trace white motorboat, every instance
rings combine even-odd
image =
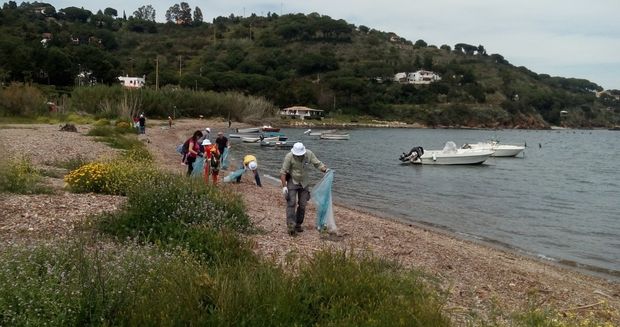
[[[243,136],[245,137],[241,137],[242,142],[249,143],[257,143],[261,141],[265,141],[269,142],[270,141],[279,141],[279,136],[269,137],[251,137]]]
[[[292,142],[282,141],[262,141],[261,140],[260,145],[264,147],[268,147],[276,149],[289,149],[293,147],[293,143]]]
[[[261,128],[259,127],[252,127],[250,128],[245,128],[237,129],[237,133],[241,134],[252,133],[259,133]]]
[[[403,153],[400,157],[399,160],[404,163],[442,165],[469,165],[480,164],[487,160],[493,153],[493,151],[482,149],[478,150],[470,149],[458,149],[453,141],[448,141],[442,150],[424,150],[420,147],[415,147],[407,154]]]
[[[350,138],[349,134],[343,133],[323,133],[320,135],[320,139],[337,140],[349,140]]]
[[[461,149],[484,150],[491,150],[495,152],[490,156],[497,157],[515,157],[525,149],[525,146],[515,145],[500,144],[496,141],[490,141],[486,142],[481,142],[469,144],[464,144]]]
[[[338,131],[334,129],[329,129],[331,130],[326,130],[312,131],[308,132],[308,135],[311,136],[320,136],[321,134],[328,133],[328,134],[335,133]]]

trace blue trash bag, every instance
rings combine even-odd
[[[204,168],[205,158],[203,157],[198,157],[194,163],[193,164],[193,170],[191,174],[191,177],[200,177],[204,175]]]
[[[237,178],[241,176],[242,176],[245,171],[245,169],[243,168],[241,168],[237,170],[224,177],[223,181],[226,182],[231,182],[236,181]]]
[[[332,187],[334,176],[333,170],[329,170],[319,182],[311,191],[311,197],[316,206],[317,217],[316,220],[316,228],[320,231],[326,231],[330,233],[335,233],[337,230],[333,213],[332,196]]]
[[[229,164],[229,159],[228,161],[229,153],[229,149],[230,148],[226,147],[223,152],[221,158],[221,169],[227,169]]]

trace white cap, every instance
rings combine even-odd
[[[291,148],[291,153],[292,151],[293,155],[300,156],[304,155],[306,153],[306,149],[304,145],[300,142],[298,142],[294,144],[292,150]]]
[[[205,131],[209,133],[211,132],[211,130],[208,126],[206,129],[205,127]]]
[[[203,146],[207,145],[211,145],[211,143],[209,139],[204,139],[202,143]]]
[[[248,164],[248,168],[251,170],[256,170],[257,166],[257,162],[255,161],[250,161]]]

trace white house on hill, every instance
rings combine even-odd
[[[308,119],[316,119],[320,120],[324,117],[323,110],[316,109],[312,109],[307,107],[299,106],[292,106],[294,107],[285,108],[280,110],[280,114],[282,118],[301,119],[301,120]]]
[[[404,84],[429,84],[436,81],[441,80],[441,77],[437,74],[431,71],[422,70],[418,70],[418,71],[410,73],[400,72],[394,75],[394,81]]]
[[[145,84],[145,76],[141,77],[135,77],[121,76],[117,78],[121,81],[121,85],[122,85],[129,88],[140,88],[144,86]]]

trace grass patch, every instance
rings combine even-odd
[[[69,158],[65,160],[59,160],[51,162],[46,162],[47,165],[59,168],[66,169],[70,171],[78,168],[88,163],[88,160],[84,157],[78,154],[76,156]]]
[[[4,192],[22,194],[46,194],[53,193],[51,187],[42,184],[43,180],[41,173],[32,165],[30,161],[25,158],[18,158],[16,159],[0,160],[0,192]]]
[[[230,235],[236,232],[250,231],[250,222],[239,195],[221,191],[210,185],[206,185],[203,181],[184,178],[177,175],[160,173],[141,181],[128,192],[128,200],[122,211],[101,216],[99,225],[102,230],[121,239],[130,238],[137,238],[142,242],[159,244],[166,248],[182,247],[201,256],[208,261],[221,261],[236,258],[249,258],[251,251],[237,238]]]
[[[184,326],[200,322],[205,313],[201,308],[201,299],[203,295],[197,282],[197,277],[201,268],[193,259],[182,254],[163,253],[156,248],[131,244],[116,246],[87,244],[83,242],[57,243],[46,245],[25,246],[11,245],[0,250],[0,302],[0,326],[171,326],[175,325]]]

